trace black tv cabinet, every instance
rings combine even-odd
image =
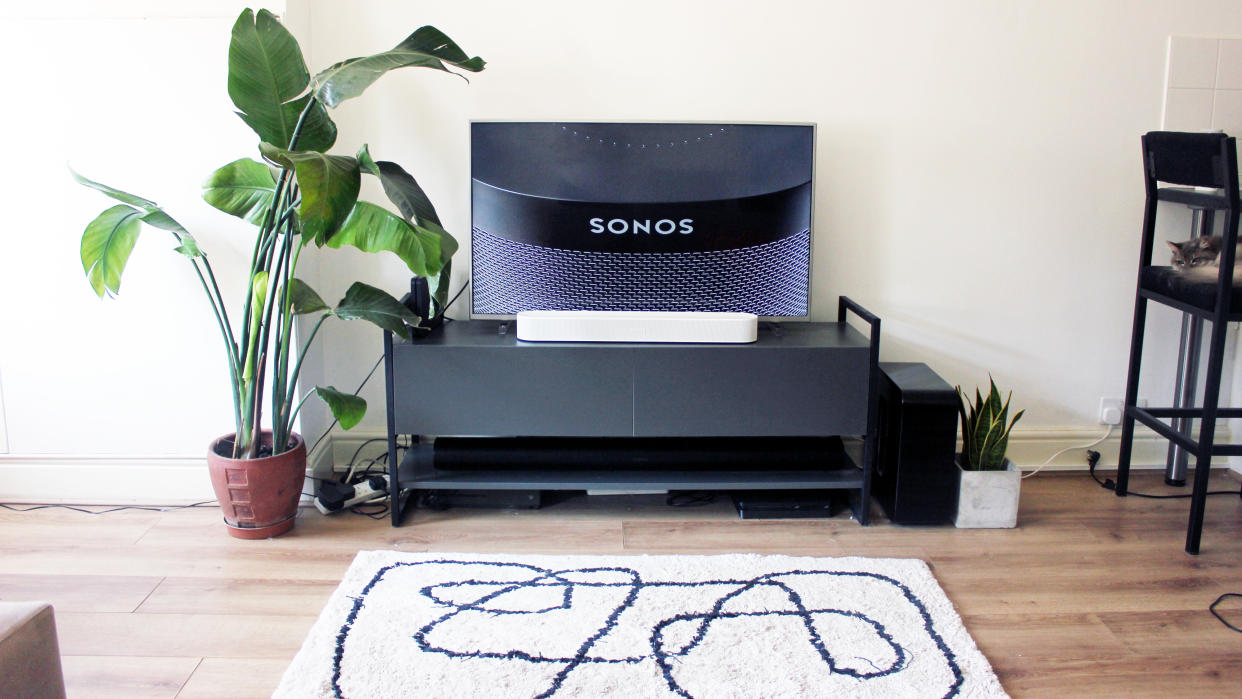
[[[850,492],[857,521],[867,525],[874,455],[880,319],[849,299],[840,297],[837,322],[793,322],[780,325],[763,324],[755,344],[529,343],[516,340],[512,322],[483,320],[449,322],[422,339],[406,341],[384,333],[392,526],[400,525],[418,490],[591,490],[595,491],[844,489]],[[540,461],[567,461],[550,454],[515,459],[512,446],[530,443],[546,448],[548,443],[507,439],[503,451],[510,456],[489,464],[487,448],[455,448],[453,458],[436,459],[435,440],[427,437],[566,438],[552,443],[580,449],[592,439],[643,442],[665,456],[672,438],[710,445],[710,438],[767,438],[864,437],[860,465],[847,458],[829,468],[750,467],[720,468],[673,464],[674,459],[635,467],[579,468]],[[402,462],[397,461],[398,435],[413,438]],[[851,312],[869,325],[867,335],[845,322]],[[463,465],[463,454],[475,456],[474,463]]]

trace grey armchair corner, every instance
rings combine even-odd
[[[0,696],[9,699],[59,699],[66,696],[60,660],[53,609],[50,604],[34,602],[0,602]]]

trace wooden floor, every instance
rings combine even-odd
[[[346,513],[328,517],[305,509],[294,532],[276,540],[244,542],[226,536],[215,509],[85,515],[57,508],[21,513],[0,510],[0,599],[53,601],[70,697],[247,697],[268,695],[357,550],[588,553],[696,553],[751,552],[825,556],[915,557],[927,561],[1004,685],[1014,697],[1237,697],[1242,696],[1242,634],[1230,631],[1208,612],[1208,605],[1224,592],[1242,592],[1242,498],[1210,497],[1201,556],[1183,553],[1187,500],[1119,499],[1084,475],[1041,474],[1023,483],[1019,529],[1003,531],[902,527],[883,522],[864,529],[845,516],[829,520],[739,521],[724,501],[701,508],[669,508],[647,497],[580,499],[536,511],[424,511],[403,528]],[[1152,492],[1166,490],[1155,474],[1138,474],[1131,489]],[[1236,476],[1219,474],[1213,488],[1238,490]],[[1234,622],[1242,627],[1242,605],[1235,599],[1225,606]]]

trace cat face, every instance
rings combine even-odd
[[[1176,270],[1181,271],[1215,264],[1219,256],[1219,242],[1213,237],[1199,237],[1180,243],[1166,242],[1172,251],[1172,267]]]

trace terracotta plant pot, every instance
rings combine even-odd
[[[307,456],[304,439],[295,433],[291,436],[295,447],[275,455],[253,459],[234,459],[230,457],[235,433],[216,439],[209,447],[208,464],[212,484],[220,504],[230,536],[245,539],[258,539],[274,537],[289,531],[294,525],[305,476]],[[262,433],[263,446],[270,446],[272,437],[270,430]]]

